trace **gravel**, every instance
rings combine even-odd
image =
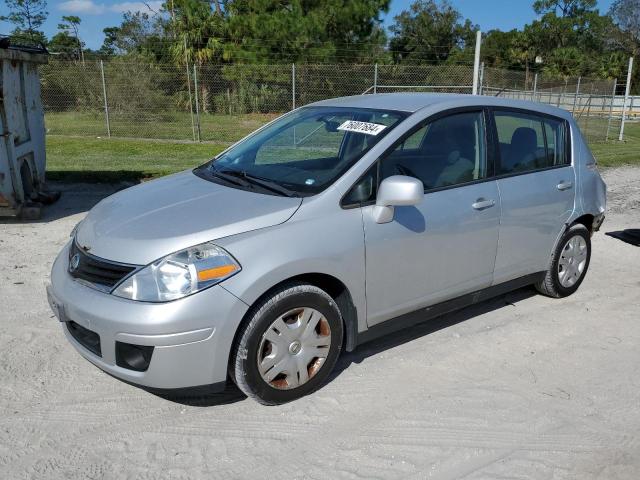
[[[330,383],[313,395],[280,407],[265,407],[247,399],[232,386],[220,395],[161,397],[112,378],[81,358],[69,345],[47,304],[44,289],[54,257],[68,239],[69,232],[91,206],[118,187],[87,185],[58,185],[64,192],[61,201],[47,209],[42,222],[0,224],[0,479],[44,478],[79,479],[168,478],[336,478],[597,479],[640,478],[640,249],[603,234],[608,231],[640,227],[640,169],[620,168],[604,172],[609,188],[609,212],[601,232],[594,236],[591,268],[578,293],[560,301],[536,295],[532,289],[523,289],[377,341],[342,357]]]

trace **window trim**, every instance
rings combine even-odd
[[[573,154],[571,138],[571,126],[569,121],[561,117],[543,112],[517,107],[500,107],[486,105],[480,106],[457,107],[435,113],[422,120],[405,133],[381,154],[372,164],[347,190],[340,200],[340,207],[344,210],[375,205],[376,199],[364,202],[345,204],[344,200],[354,187],[369,173],[372,168],[376,168],[376,193],[381,182],[380,175],[380,163],[383,158],[405,141],[409,137],[429,123],[450,115],[460,113],[477,112],[482,111],[484,118],[484,124],[487,160],[487,174],[485,178],[463,183],[433,188],[425,191],[425,195],[451,189],[523,175],[573,166]],[[500,164],[499,142],[495,122],[494,114],[496,110],[537,116],[561,122],[564,126],[565,140],[565,153],[568,163],[533,170],[497,175],[497,168]]]
[[[571,128],[568,120],[551,114],[515,107],[502,107],[491,106],[486,107],[491,124],[490,128],[493,132],[495,153],[495,160],[494,179],[497,180],[551,170],[569,167],[573,166],[573,159],[571,141]],[[501,160],[497,127],[495,121],[495,111],[518,113],[524,115],[536,116],[543,120],[547,118],[561,123],[564,129],[565,143],[565,160],[569,161],[564,164],[551,166],[524,171],[501,174],[497,174],[498,168],[501,164]],[[546,130],[543,123],[542,128],[545,141],[545,152],[548,150],[546,136]]]
[[[486,106],[478,105],[472,106],[458,107],[437,112],[423,119],[406,132],[390,146],[382,152],[371,166],[352,184],[344,195],[340,198],[340,205],[342,209],[359,208],[376,204],[376,199],[364,202],[345,204],[344,199],[364,176],[368,174],[372,168],[377,168],[376,178],[377,182],[376,189],[377,193],[381,182],[380,173],[380,164],[382,160],[410,137],[428,124],[446,117],[462,113],[481,113],[483,117],[486,164],[486,174],[485,178],[474,180],[467,182],[428,189],[426,187],[423,193],[428,194],[441,191],[490,181],[494,179],[495,168],[494,161],[496,150],[492,133],[489,127],[489,113]]]

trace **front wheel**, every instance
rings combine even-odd
[[[304,396],[321,386],[333,368],[341,350],[343,335],[343,326],[341,314],[334,300],[324,291],[314,286],[301,283],[292,283],[283,286],[253,307],[246,322],[239,331],[230,360],[231,377],[243,393],[263,404],[274,405],[288,402]]]
[[[565,297],[574,293],[583,281],[589,266],[591,253],[590,232],[584,225],[576,224],[567,229],[557,246],[551,258],[550,267],[543,280],[536,285],[539,292],[555,298]]]

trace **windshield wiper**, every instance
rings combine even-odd
[[[236,179],[242,179],[246,182],[255,184],[279,194],[290,197],[298,197],[299,195],[295,192],[285,187],[274,181],[261,177],[255,176],[244,171],[232,170],[225,170],[223,171],[216,171],[217,174],[223,174],[226,176],[232,177]]]
[[[216,177],[220,178],[232,184],[244,187],[249,187],[252,185],[247,180],[242,177],[235,176],[230,174],[226,172],[219,171],[213,168],[208,169],[212,175]]]

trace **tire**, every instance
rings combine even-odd
[[[335,365],[343,344],[343,320],[339,309],[332,297],[319,288],[312,285],[297,282],[283,285],[255,304],[248,313],[246,320],[240,327],[231,353],[230,364],[230,376],[244,394],[265,405],[277,405],[297,399],[314,391],[322,385]]]
[[[591,253],[590,232],[583,224],[575,224],[566,230],[551,257],[550,266],[543,280],[535,285],[539,292],[550,297],[559,298],[571,295],[578,289],[585,277],[589,266]],[[576,257],[572,252],[581,252]],[[570,242],[574,242],[573,247]]]

